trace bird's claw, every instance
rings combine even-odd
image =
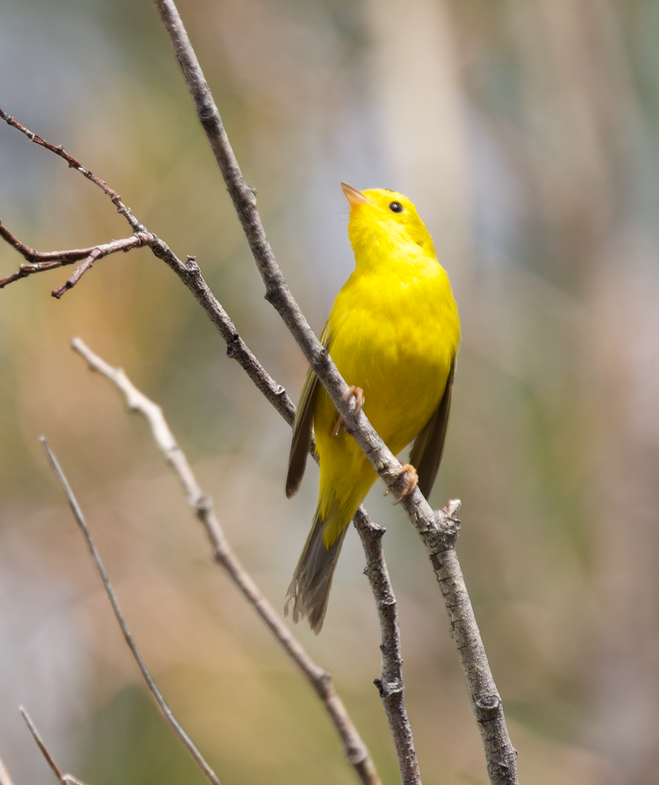
[[[400,498],[394,503],[397,504],[399,503],[411,493],[418,484],[418,474],[414,466],[410,464],[403,464],[399,473],[398,476],[402,476],[404,474],[408,473],[407,483],[400,495]],[[387,489],[385,495],[389,494],[391,490]]]
[[[355,413],[361,410],[365,402],[365,398],[363,390],[360,388],[355,386],[351,386],[346,394],[344,399],[347,400],[352,397],[355,401],[354,408]],[[330,433],[330,438],[336,438],[339,434],[344,424],[344,420],[342,416],[339,415]]]

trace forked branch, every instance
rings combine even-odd
[[[81,262],[73,274],[63,285],[53,290],[52,295],[58,299],[67,291],[72,288],[97,260],[109,255],[120,252],[126,252],[149,244],[154,239],[152,235],[145,231],[139,231],[129,237],[89,248],[49,252],[39,252],[23,243],[5,226],[0,221],[0,235],[8,244],[16,249],[27,260],[26,264],[21,264],[17,272],[7,277],[0,279],[0,289],[16,281],[34,274]]]

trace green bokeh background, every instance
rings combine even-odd
[[[459,555],[517,749],[522,782],[538,785],[652,785],[659,765],[658,511],[659,507],[659,46],[659,5],[653,0],[407,0],[181,0],[180,8],[246,177],[255,185],[265,229],[293,292],[317,331],[352,265],[340,182],[400,189],[417,203],[452,279],[463,322],[463,341],[446,456],[431,502],[463,499]],[[148,250],[103,259],[59,302],[49,295],[71,272],[65,269],[22,280],[0,292],[0,754],[17,784],[53,782],[16,710],[25,705],[62,767],[90,784],[203,782],[145,693],[37,438],[47,435],[79,497],[135,637],[173,709],[226,783],[352,783],[338,741],[310,689],[209,557],[209,548],[141,420],[128,414],[120,397],[67,347],[76,334],[160,404],[242,561],[274,604],[280,608],[314,509],[317,472],[310,466],[301,495],[288,502],[283,493],[289,429],[251,385],[187,290]],[[0,106],[41,136],[64,147],[121,193],[138,218],[179,253],[195,255],[208,282],[269,372],[296,398],[305,372],[305,360],[269,305],[155,10],[147,0],[6,0],[0,11]],[[376,486],[366,506],[388,530],[384,543],[400,609],[408,703],[425,783],[485,783],[483,752],[435,580],[412,527]],[[82,247],[127,235],[128,229],[104,195],[58,160],[3,124],[0,128],[0,219],[25,242],[41,250]],[[325,628],[317,639],[302,625],[296,630],[314,658],[331,672],[387,784],[398,781],[395,757],[373,680],[379,675],[378,623],[366,581],[358,538],[350,533],[338,570]],[[1,245],[0,278],[17,269],[18,255]]]

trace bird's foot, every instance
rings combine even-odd
[[[410,464],[403,464],[399,473],[398,476],[402,476],[404,474],[408,474],[407,483],[400,495],[400,497],[395,504],[399,503],[413,491],[418,484],[418,474],[414,466]],[[387,489],[385,495],[389,494],[391,490]]]
[[[365,398],[363,390],[360,388],[355,386],[351,386],[348,391],[345,397],[345,401],[352,397],[355,401],[354,408],[355,413],[359,412],[362,408],[365,402]],[[330,438],[336,438],[339,434],[344,424],[344,420],[342,416],[339,415],[330,433]]]

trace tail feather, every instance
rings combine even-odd
[[[292,616],[295,623],[306,616],[312,630],[317,635],[322,627],[327,607],[333,575],[348,527],[344,527],[334,543],[328,549],[323,540],[323,534],[327,522],[316,513],[312,527],[286,595],[285,611],[287,615],[291,603],[293,603]]]

